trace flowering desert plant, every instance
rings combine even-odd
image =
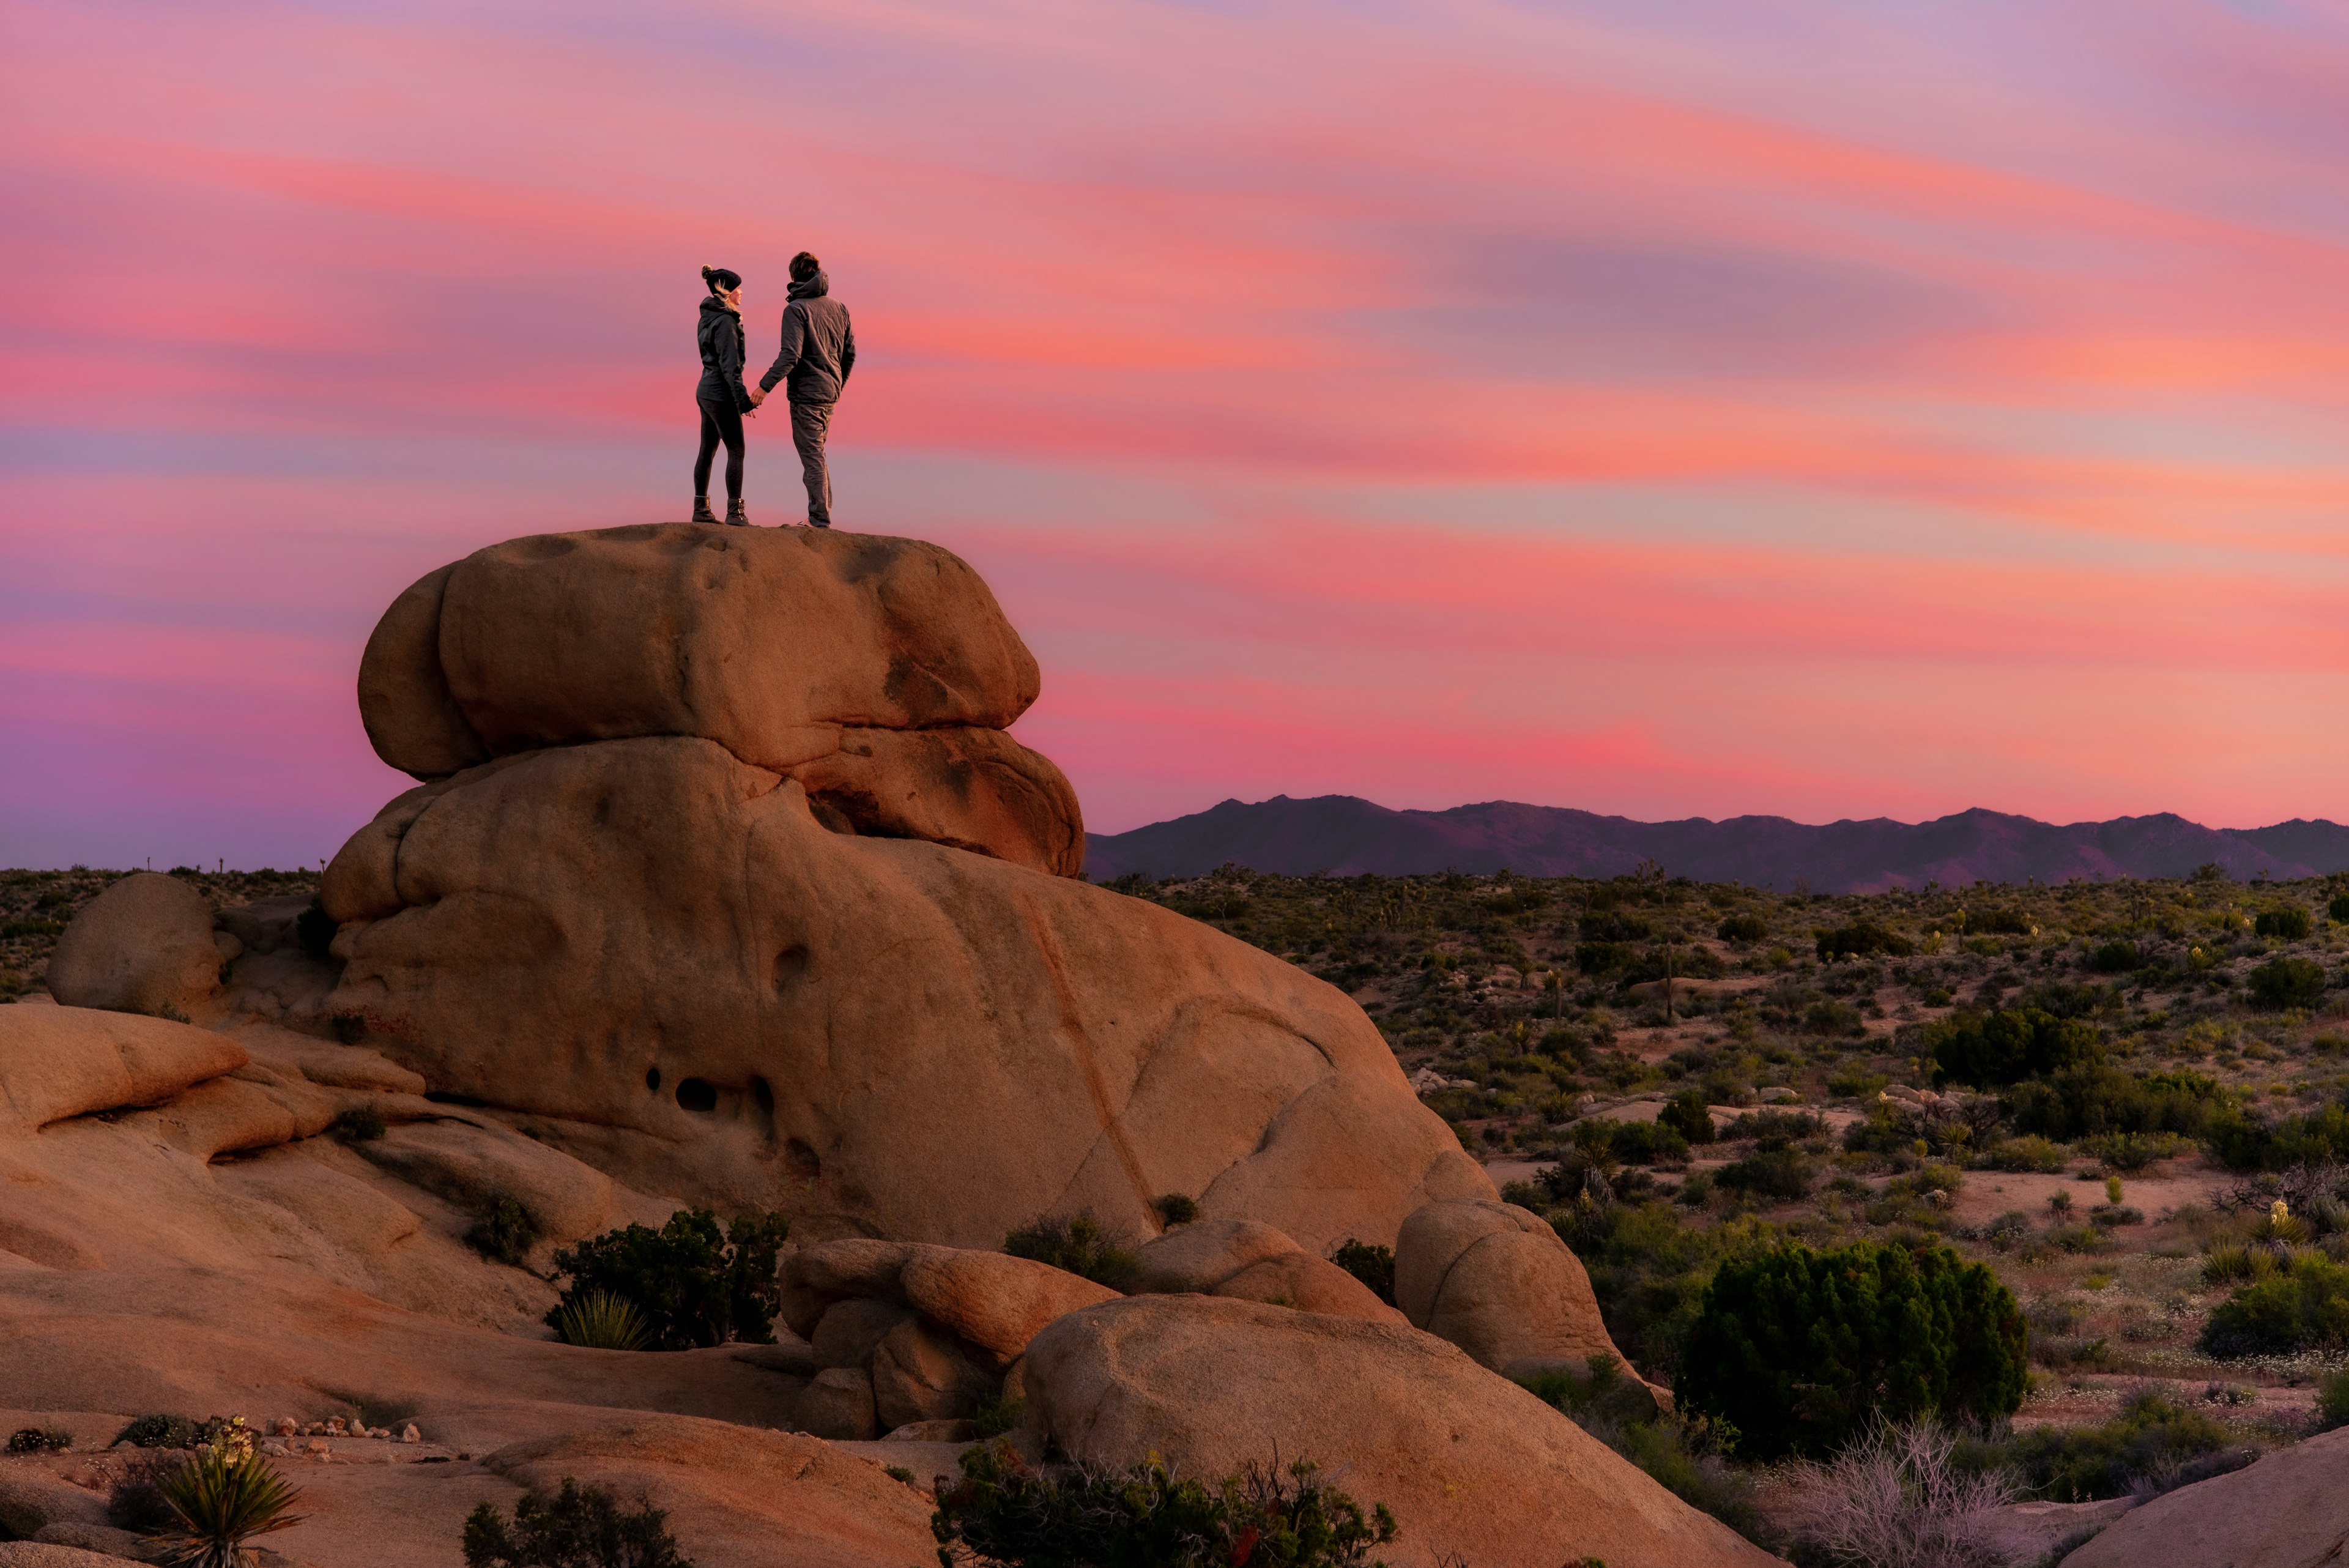
[[[249,1568],[255,1559],[245,1544],[253,1538],[300,1522],[289,1511],[300,1495],[265,1460],[254,1454],[240,1418],[230,1430],[158,1483],[158,1489],[175,1517],[175,1524],[160,1534],[159,1542],[176,1568]],[[241,1448],[234,1440],[235,1435],[244,1438]]]

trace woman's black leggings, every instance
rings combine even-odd
[[[740,412],[730,401],[720,403],[698,399],[701,414],[699,447],[694,471],[695,495],[701,498],[709,493],[709,480],[716,448],[722,438],[728,453],[724,478],[729,503],[741,499],[745,445],[744,428]]]

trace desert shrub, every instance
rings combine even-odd
[[[1711,1424],[1658,1411],[1651,1394],[1608,1355],[1591,1356],[1586,1376],[1554,1369],[1520,1381],[1523,1386],[1563,1413],[1690,1505],[1713,1515],[1751,1540],[1767,1542],[1775,1532],[1759,1508],[1752,1478],[1723,1462]]]
[[[1823,1036],[1863,1033],[1866,1024],[1858,1009],[1847,1002],[1828,999],[1823,999],[1806,1005],[1802,1013],[1801,1027],[1805,1033]]]
[[[1365,1568],[1370,1549],[1393,1541],[1398,1526],[1382,1503],[1366,1512],[1350,1495],[1318,1480],[1315,1465],[1300,1460],[1281,1470],[1253,1464],[1212,1489],[1202,1481],[1179,1479],[1155,1459],[1122,1472],[1079,1467],[1059,1471],[1032,1471],[1006,1443],[975,1445],[961,1455],[959,1480],[939,1483],[932,1524],[942,1564],[971,1563],[998,1568],[1072,1568],[1084,1564],[1206,1568],[1253,1562],[1287,1568]]]
[[[115,1438],[116,1443],[128,1443],[143,1449],[192,1449],[201,1438],[201,1427],[192,1419],[183,1416],[158,1413],[134,1417]]]
[[[985,1440],[1002,1436],[1017,1428],[1025,1417],[1025,1398],[1018,1395],[999,1395],[995,1398],[982,1402],[974,1412],[973,1419],[978,1439]]]
[[[1197,1220],[1200,1211],[1196,1199],[1184,1194],[1169,1193],[1154,1199],[1152,1207],[1164,1225],[1170,1227],[1192,1222]]]
[[[1583,1262],[1609,1335],[1636,1367],[1668,1381],[1673,1376],[1687,1333],[1695,1321],[1706,1286],[1722,1259],[1747,1255],[1775,1243],[1782,1231],[1746,1216],[1715,1225],[1684,1222],[1671,1201],[1585,1203],[1578,1200],[1552,1215],[1553,1226]]]
[[[1761,1143],[1782,1142],[1823,1137],[1827,1129],[1825,1119],[1810,1112],[1769,1108],[1744,1114],[1734,1118],[1720,1136],[1733,1141],[1752,1139]]]
[[[2095,1026],[2075,1019],[2066,1020],[2039,1007],[2021,1007],[1988,1012],[1968,1009],[1927,1026],[1924,1038],[1942,1077],[1978,1086],[2002,1085],[2052,1073],[2089,1058],[2097,1047]]]
[[[2209,1315],[2199,1345],[2208,1354],[2220,1357],[2349,1348],[2349,1267],[2313,1252],[2294,1258],[2288,1271],[2239,1288]]]
[[[1717,1185],[1779,1201],[1794,1200],[1807,1196],[1816,1182],[1816,1162],[1800,1147],[1785,1146],[1762,1148],[1713,1172]]]
[[[2321,1003],[2326,981],[2323,967],[2312,960],[2288,957],[2274,959],[2250,971],[2246,979],[2255,1004],[2272,1011],[2291,1008],[2312,1009]]]
[[[1391,1306],[1394,1304],[1395,1257],[1392,1248],[1364,1242],[1350,1238],[1334,1251],[1330,1260],[1367,1287],[1382,1302]]]
[[[115,1527],[148,1535],[159,1534],[173,1526],[179,1519],[161,1490],[161,1483],[185,1461],[181,1459],[151,1452],[136,1456],[122,1469],[108,1492],[106,1520]]]
[[[19,1428],[11,1435],[6,1443],[6,1452],[18,1454],[65,1451],[72,1447],[72,1435],[61,1427]]]
[[[2117,973],[2129,971],[2141,968],[2141,955],[2136,944],[2123,940],[2103,943],[2091,954],[2091,967],[2100,973]]]
[[[1803,1506],[1802,1536],[1818,1559],[1856,1568],[2006,1568],[2009,1560],[1995,1529],[1999,1511],[2013,1500],[2014,1488],[1995,1469],[1970,1469],[1955,1462],[1960,1440],[1939,1423],[1920,1421],[1903,1424],[1877,1423],[1828,1462],[1806,1465],[1793,1478]]]
[[[2312,918],[2307,909],[2297,905],[2283,904],[2263,910],[2254,919],[2255,935],[2289,940],[2297,940],[2308,937],[2312,929]]]
[[[739,1216],[723,1233],[710,1210],[678,1210],[659,1231],[637,1223],[605,1233],[555,1253],[553,1276],[572,1281],[544,1321],[560,1330],[564,1311],[583,1306],[585,1296],[600,1292],[632,1303],[644,1316],[652,1350],[679,1350],[730,1342],[772,1343],[771,1323],[781,1303],[776,1262],[789,1223],[781,1214]]]
[[[157,1540],[170,1560],[181,1568],[242,1568],[253,1560],[244,1543],[260,1535],[288,1528],[301,1521],[289,1511],[300,1495],[262,1458],[222,1443],[185,1461],[156,1481],[157,1489],[175,1518]]]
[[[2085,1140],[2084,1150],[2111,1169],[2131,1173],[2142,1170],[2156,1160],[2174,1155],[2186,1146],[2185,1141],[2174,1133],[2154,1133],[2121,1132],[2098,1135]]]
[[[2257,1122],[2240,1113],[2213,1121],[2203,1138],[2211,1154],[2232,1170],[2285,1172],[2299,1168],[2317,1169],[2349,1162],[2349,1109],[2333,1104],[2305,1114],[2288,1116],[2272,1124]]]
[[[1624,944],[1648,940],[1654,933],[1654,928],[1647,919],[1626,910],[1586,912],[1579,919],[1578,935],[1587,943]]]
[[[1757,1459],[1826,1456],[1857,1438],[1879,1418],[1901,1423],[1926,1417],[1981,1421],[2007,1417],[2020,1405],[2026,1376],[2027,1329],[2013,1296],[1983,1264],[1967,1262],[1951,1250],[1862,1242],[1823,1253],[1795,1243],[1722,1265],[1708,1287],[1683,1352],[1677,1394],[1685,1407],[1729,1424],[1740,1453]]]
[[[556,1308],[554,1325],[563,1343],[585,1347],[626,1351],[643,1350],[652,1333],[642,1310],[633,1301],[608,1291],[595,1290],[576,1293]]]
[[[2209,1248],[2204,1254],[2199,1276],[2205,1284],[2219,1285],[2251,1282],[2271,1277],[2284,1266],[2268,1248],[2241,1243],[2222,1243]]]
[[[1627,1165],[1645,1165],[1685,1159],[1689,1150],[1688,1141],[1676,1128],[1656,1122],[1613,1122],[1609,1147],[1614,1158]]]
[[[2002,1096],[2003,1112],[2020,1133],[2033,1133],[2065,1142],[2113,1132],[2174,1132],[2191,1138],[2204,1137],[2223,1121],[2240,1120],[2240,1113],[2215,1078],[2190,1071],[2136,1075],[2105,1063],[2088,1062],[2060,1069],[2043,1081],[2020,1084]]]
[[[1672,1096],[1660,1110],[1657,1118],[1658,1124],[1677,1135],[1688,1145],[1700,1145],[1714,1141],[1716,1130],[1708,1108],[1707,1098],[1701,1090],[1684,1090]]]
[[[2330,1430],[2349,1425],[2349,1369],[2332,1372],[2320,1379],[2315,1405],[2315,1415],[2319,1430]]]
[[[388,1127],[379,1108],[371,1103],[347,1107],[336,1116],[330,1130],[335,1137],[345,1142],[374,1141],[385,1136]]]
[[[1985,1228],[1982,1238],[2001,1252],[2010,1251],[2031,1234],[2031,1218],[2025,1211],[2011,1210],[2002,1213]]]
[[[2038,927],[2030,915],[2019,909],[1993,906],[1966,912],[1965,929],[1970,935],[2006,935],[2025,936],[2034,934]]]
[[[1984,1459],[2018,1475],[2033,1497],[2061,1502],[2078,1502],[2167,1490],[2241,1467],[2254,1456],[2237,1433],[2209,1415],[2180,1405],[2159,1389],[2140,1389],[2127,1398],[2116,1417],[2095,1427],[2049,1425],[2014,1435],[1992,1448]]]
[[[1992,1168],[1999,1171],[2052,1173],[2062,1169],[2066,1162],[2066,1151],[2060,1146],[2035,1133],[2001,1140],[1985,1152],[1985,1159]]]
[[[485,1258],[512,1266],[520,1266],[541,1234],[535,1219],[523,1204],[508,1196],[494,1197],[485,1210],[465,1232],[464,1241]]]
[[[1915,954],[1915,942],[1875,922],[1865,920],[1827,931],[1818,936],[1816,949],[1820,961],[1831,962],[1839,958],[1884,954],[1904,958]]]
[[[464,1524],[460,1545],[467,1568],[694,1568],[666,1525],[667,1513],[641,1499],[636,1511],[624,1511],[600,1485],[583,1486],[565,1476],[554,1499],[531,1490],[515,1502],[511,1522],[492,1502],[479,1503]]]
[[[2349,893],[2334,895],[2328,904],[2327,912],[2331,919],[2336,921],[2349,922]]]
[[[1826,1080],[1826,1086],[1831,1095],[1840,1098],[1871,1099],[1882,1091],[1890,1081],[1888,1075],[1871,1071],[1860,1066],[1851,1066],[1840,1070]]]
[[[1087,1213],[1071,1217],[1041,1219],[1008,1233],[1003,1250],[1013,1256],[1037,1261],[1122,1291],[1130,1290],[1139,1279],[1140,1264],[1133,1252],[1111,1239],[1101,1223]]]
[[[298,946],[308,957],[320,961],[329,961],[331,945],[338,930],[338,923],[324,910],[321,901],[314,897],[308,906],[301,911],[295,923],[295,933]]]
[[[1767,935],[1767,922],[1759,916],[1745,914],[1730,916],[1721,920],[1716,932],[1718,939],[1725,942],[1742,944],[1758,941]]]

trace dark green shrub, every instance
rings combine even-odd
[[[2330,901],[2327,908],[2329,917],[2335,921],[2349,922],[2349,892],[2334,896]]]
[[[1701,1090],[1685,1090],[1674,1095],[1660,1110],[1657,1118],[1659,1124],[1680,1137],[1687,1145],[1700,1145],[1714,1141],[1716,1129],[1709,1110],[1707,1097]]]
[[[2049,1074],[2091,1057],[2097,1046],[2097,1035],[2093,1024],[2060,1018],[2038,1007],[2023,1007],[1986,1012],[1970,1008],[1927,1026],[1924,1038],[1942,1077],[1975,1086],[2011,1085],[2024,1078]]]
[[[2242,1287],[2209,1314],[2200,1338],[2201,1349],[2216,1357],[2290,1354],[2303,1350],[2349,1348],[2349,1268],[2315,1252],[2296,1258],[2287,1272]]]
[[[2295,905],[2280,905],[2262,911],[2255,918],[2254,931],[2257,936],[2291,940],[2302,940],[2310,934],[2313,922],[2309,912],[2305,908]]]
[[[1791,1146],[1759,1149],[1745,1158],[1724,1166],[1713,1173],[1717,1186],[1748,1192],[1782,1202],[1808,1196],[1816,1179],[1816,1162],[1802,1149]]]
[[[36,1453],[68,1450],[72,1445],[72,1434],[61,1427],[28,1428],[17,1429],[6,1439],[6,1451],[10,1453]]]
[[[1756,1542],[1773,1540],[1776,1532],[1758,1506],[1753,1480],[1722,1462],[1714,1431],[1709,1423],[1658,1412],[1650,1390],[1623,1373],[1612,1357],[1592,1356],[1588,1376],[1553,1369],[1521,1381],[1524,1387],[1559,1410],[1690,1505],[1712,1514]]]
[[[1707,1289],[1683,1353],[1677,1392],[1682,1407],[1723,1421],[1737,1433],[1737,1451],[1756,1459],[1830,1455],[1879,1417],[1898,1423],[1925,1417],[1982,1422],[2009,1416],[2021,1403],[2026,1378],[2027,1330],[2013,1295],[1984,1265],[1967,1262],[1946,1246],[1920,1250],[1863,1242],[1826,1253],[1793,1244],[1722,1266]]]
[[[1758,915],[1731,915],[1722,920],[1717,929],[1718,939],[1725,942],[1744,944],[1760,940],[1767,935],[1767,922]]]
[[[173,1526],[179,1519],[162,1492],[161,1484],[185,1462],[182,1459],[152,1452],[137,1455],[122,1469],[108,1493],[105,1517],[112,1526],[147,1535],[159,1534]]]
[[[1876,923],[1865,920],[1825,932],[1817,938],[1816,951],[1821,961],[1832,962],[1840,958],[1881,954],[1902,957],[1914,955],[1915,942]]]
[[[486,1211],[475,1220],[465,1234],[464,1241],[485,1258],[512,1266],[520,1266],[541,1234],[535,1219],[520,1201],[502,1196],[493,1199]]]
[[[781,1302],[776,1263],[789,1224],[781,1214],[738,1217],[723,1233],[710,1210],[698,1209],[677,1211],[660,1231],[635,1223],[556,1252],[553,1276],[572,1281],[544,1321],[559,1330],[565,1309],[576,1311],[585,1297],[600,1291],[631,1303],[644,1314],[653,1350],[679,1350],[730,1342],[772,1343],[771,1323]]]
[[[377,1106],[372,1103],[346,1108],[336,1115],[330,1130],[336,1138],[347,1142],[371,1141],[381,1138],[388,1128],[386,1119]]]
[[[176,1519],[156,1541],[178,1568],[241,1568],[254,1560],[245,1543],[256,1536],[285,1529],[301,1521],[289,1511],[301,1494],[280,1476],[267,1460],[256,1455],[234,1455],[223,1446],[186,1460],[155,1483]]]
[[[2285,957],[2274,959],[2251,970],[2246,978],[2255,1003],[2269,1010],[2313,1009],[2321,1002],[2325,986],[2323,968],[2313,960]]]
[[[1688,1154],[1689,1143],[1675,1128],[1656,1122],[1613,1122],[1609,1147],[1614,1158],[1623,1164],[1640,1166],[1684,1159]]]
[[[623,1511],[604,1489],[564,1477],[554,1500],[532,1490],[516,1501],[511,1523],[492,1502],[481,1502],[465,1522],[460,1545],[467,1568],[694,1568],[666,1527],[666,1512],[643,1500],[636,1511]]]
[[[1864,1019],[1857,1008],[1849,1003],[1830,999],[1823,999],[1807,1005],[1803,1011],[1801,1026],[1805,1033],[1823,1036],[1863,1033],[1865,1030]]]
[[[2141,1390],[2127,1398],[2116,1417],[2097,1427],[2047,1425],[2021,1433],[1981,1454],[1982,1461],[2002,1464],[2019,1475],[2033,1497],[2068,1503],[2167,1490],[2242,1467],[2255,1456],[2236,1432],[2207,1413],[2182,1407],[2158,1390]]]
[[[2140,951],[2134,943],[2124,940],[2114,940],[2099,946],[2092,955],[2091,965],[2096,971],[2106,973],[2117,973],[2134,971],[2141,967]]]
[[[331,960],[330,949],[338,930],[338,923],[325,911],[319,899],[314,897],[308,907],[302,911],[295,920],[295,930],[297,944],[307,956],[321,962]]]
[[[1130,1291],[1139,1280],[1140,1265],[1133,1252],[1110,1240],[1101,1223],[1087,1213],[1067,1218],[1046,1218],[1008,1234],[1003,1250],[1010,1255],[1037,1261],[1122,1291]]]
[[[2272,1124],[2259,1123],[2236,1109],[2232,1116],[2214,1118],[2203,1135],[2205,1143],[2214,1157],[2232,1169],[2284,1171],[2295,1167],[2317,1167],[2336,1163],[2349,1163],[2349,1111],[2338,1105],[2328,1105],[2310,1113],[2286,1116]]]
[[[1649,940],[1655,931],[1651,922],[1639,915],[1619,910],[1585,913],[1579,920],[1578,934],[1587,943],[1617,944],[1633,943]]]
[[[1966,913],[1965,929],[1969,935],[2003,935],[2028,936],[2036,932],[2037,925],[2026,912],[2009,908],[1989,907]]]
[[[1397,1524],[1382,1503],[1367,1512],[1347,1494],[1317,1480],[1315,1465],[1299,1460],[1283,1473],[1255,1464],[1213,1489],[1197,1480],[1179,1480],[1155,1459],[1120,1473],[1080,1468],[1058,1473],[1031,1471],[1008,1444],[978,1445],[963,1452],[958,1481],[940,1480],[932,1525],[943,1566],[971,1563],[999,1568],[1216,1568],[1251,1563],[1281,1568],[1367,1568],[1370,1549],[1393,1541]]]
[[[1025,1401],[1023,1396],[999,1396],[996,1398],[981,1403],[974,1413],[973,1419],[978,1439],[984,1440],[1002,1436],[1017,1428],[1024,1419]]]
[[[2066,1153],[2063,1148],[2043,1137],[2033,1134],[2001,1140],[1985,1152],[1985,1160],[1992,1168],[2002,1171],[2052,1173],[2063,1169],[2066,1161]]]
[[[1395,1257],[1391,1248],[1371,1244],[1349,1238],[1331,1255],[1331,1261],[1350,1273],[1390,1306],[1394,1304]]]
[[[1634,1366],[1652,1377],[1670,1382],[1708,1282],[1722,1259],[1749,1255],[1775,1243],[1780,1229],[1744,1216],[1718,1224],[1685,1223],[1672,1202],[1661,1199],[1645,1202],[1572,1203],[1552,1213],[1552,1225],[1585,1265],[1609,1334]]]
[[[1164,1226],[1171,1227],[1192,1222],[1198,1218],[1200,1210],[1196,1200],[1189,1196],[1178,1193],[1169,1193],[1154,1199],[1153,1208]]]
[[[2090,1062],[2058,1070],[2044,1081],[2021,1084],[2001,1097],[2003,1114],[2020,1132],[2067,1142],[2114,1133],[2173,1133],[2190,1137],[2208,1136],[2216,1125],[2240,1118],[2240,1113],[2215,1078],[2190,1071],[2135,1075],[2107,1064]]]
[[[201,1438],[201,1429],[198,1423],[188,1417],[158,1413],[134,1417],[118,1436],[114,1441],[148,1449],[192,1449]]]
[[[1582,941],[1575,949],[1575,961],[1578,971],[1585,975],[1602,976],[1619,972],[1631,966],[1637,959],[1636,949],[1628,944],[1615,942]]]
[[[2319,1382],[2315,1410],[2320,1430],[2330,1430],[2349,1425],[2349,1369],[2326,1374]]]

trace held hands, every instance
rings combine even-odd
[[[764,388],[753,388],[749,390],[748,395],[754,409],[764,400],[768,393]]]

